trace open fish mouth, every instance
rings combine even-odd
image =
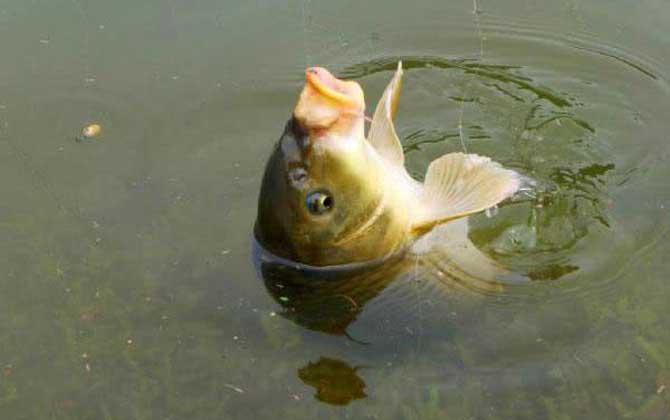
[[[333,132],[345,133],[350,131],[354,122],[363,119],[365,104],[363,90],[357,82],[353,81],[340,80],[323,67],[310,67],[305,70],[305,84],[294,110],[294,116],[309,130],[333,129]]]
[[[325,97],[341,103],[342,105],[356,107],[360,105],[359,90],[354,86],[355,82],[344,81],[337,78],[325,68],[317,67],[311,67],[306,69],[305,73],[307,82],[319,93]]]

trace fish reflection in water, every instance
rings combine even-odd
[[[300,268],[272,261],[262,261],[259,268],[268,292],[283,308],[281,315],[308,329],[336,335],[347,335],[347,327],[354,322],[363,309],[367,302],[379,295],[396,277],[403,265],[401,261],[390,261],[385,265],[370,269],[361,268],[339,273],[319,273],[306,271]]]
[[[352,337],[347,330],[363,313],[367,307],[373,306],[386,314],[411,314],[416,304],[417,293],[439,299],[447,299],[447,293],[465,290],[478,293],[498,293],[505,288],[503,281],[510,281],[511,275],[475,248],[469,240],[455,246],[452,240],[447,248],[443,246],[443,237],[454,233],[454,229],[468,228],[464,221],[451,223],[437,228],[406,253],[369,265],[350,266],[342,268],[324,269],[293,264],[269,254],[256,243],[255,256],[257,268],[269,293],[283,309],[280,315],[308,329],[334,335],[344,336],[359,345],[375,345],[377,341],[367,342],[368,337]],[[345,405],[357,399],[366,398],[365,383],[358,373],[360,367],[353,367],[344,361],[322,356],[317,362],[311,362],[298,370],[297,375],[306,384],[317,389],[314,396],[317,400],[334,405]]]
[[[416,293],[447,299],[447,293],[466,291],[476,294],[495,294],[504,290],[506,284],[527,280],[527,278],[507,271],[477,249],[462,231],[467,229],[467,220],[453,222],[439,227],[419,241],[408,251],[372,265],[349,266],[341,268],[325,269],[292,264],[268,253],[256,243],[255,256],[257,268],[269,293],[283,308],[281,315],[308,329],[336,335],[344,335],[358,342],[366,342],[363,338],[349,336],[347,329],[359,316],[368,304],[378,298],[387,313],[400,306],[411,312],[411,306],[416,305]],[[459,244],[453,241],[454,237],[464,238]],[[445,236],[453,239],[448,242],[444,241]]]
[[[321,357],[317,362],[311,363],[297,371],[299,378],[306,384],[315,388],[316,390],[314,397],[320,401],[335,405],[345,405],[356,399],[366,398],[367,396],[364,391],[366,384],[357,373],[360,367],[352,367],[345,362],[334,358]]]

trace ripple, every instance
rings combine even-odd
[[[635,201],[654,202],[658,190],[647,187],[648,181],[659,181],[664,159],[658,159],[659,147],[667,158],[663,110],[670,108],[670,90],[664,74],[654,61],[631,53],[620,47],[601,43],[589,33],[576,32],[571,35],[559,35],[523,22],[501,22],[492,17],[482,20],[482,32],[486,34],[488,48],[484,60],[414,55],[380,57],[346,67],[339,76],[378,84],[393,71],[398,60],[402,60],[407,74],[401,104],[405,104],[397,127],[402,138],[410,172],[418,178],[422,177],[429,162],[442,154],[467,147],[467,151],[487,155],[535,180],[536,188],[505,203],[497,217],[471,217],[471,237],[479,247],[516,272],[530,279],[532,285],[509,285],[500,300],[557,297],[594,293],[600,288],[611,288],[640,250],[653,247],[668,225],[659,208],[648,206],[644,217],[633,213]],[[560,283],[558,287],[542,288],[540,284],[547,282]],[[463,139],[459,131],[459,112],[463,118]],[[413,113],[412,104],[419,104],[419,113]],[[635,147],[631,147],[630,138],[635,138]]]
[[[399,60],[403,61],[403,69],[407,71],[422,68],[453,69],[460,70],[464,73],[475,75],[481,79],[485,79],[513,84],[519,89],[526,90],[534,94],[539,98],[545,99],[559,107],[570,106],[569,100],[561,97],[549,89],[534,85],[525,77],[514,74],[510,71],[520,67],[512,66],[483,64],[470,59],[454,60],[432,56],[397,56],[377,59],[363,64],[359,64],[345,68],[341,73],[341,77],[348,78],[358,78],[384,71],[394,71]],[[466,101],[467,99],[456,97],[456,101]]]
[[[656,81],[667,91],[670,86],[660,70],[660,65],[649,57],[642,56],[638,53],[633,53],[618,45],[609,44],[594,34],[583,30],[579,30],[568,34],[559,25],[555,28],[545,23],[539,24],[534,21],[517,18],[511,20],[509,16],[502,17],[486,14],[481,23],[481,30],[488,36],[499,36],[507,38],[517,38],[524,42],[531,42],[556,45],[583,51],[612,59]]]

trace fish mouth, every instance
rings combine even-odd
[[[311,67],[305,70],[305,84],[293,113],[295,118],[311,133],[315,130],[328,130],[341,133],[351,132],[355,127],[358,120],[363,118],[365,108],[364,93],[358,82],[341,80],[332,75],[329,71],[321,67]]]
[[[326,69],[321,67],[311,67],[306,69],[305,74],[307,83],[323,96],[334,101],[338,102],[343,105],[353,107],[358,107],[362,101],[362,96],[360,88],[356,82],[339,80]]]

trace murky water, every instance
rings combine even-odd
[[[307,418],[643,418],[666,419],[670,414],[670,237],[670,137],[667,117],[670,106],[670,6],[661,1],[567,1],[341,2],[247,2],[5,0],[0,3],[0,413],[2,419]],[[362,84],[371,110],[399,58],[407,67],[397,124],[412,174],[421,177],[432,158],[460,150],[487,155],[536,180],[536,186],[493,212],[472,217],[470,238],[482,250],[529,280],[499,288],[444,280],[451,270],[443,261],[424,260],[408,267],[390,267],[347,283],[308,283],[296,288],[284,283],[293,275],[270,266],[254,268],[252,239],[257,193],[265,160],[296,100],[306,65],[321,65]],[[75,142],[83,126],[95,122],[103,127],[99,137]]]

